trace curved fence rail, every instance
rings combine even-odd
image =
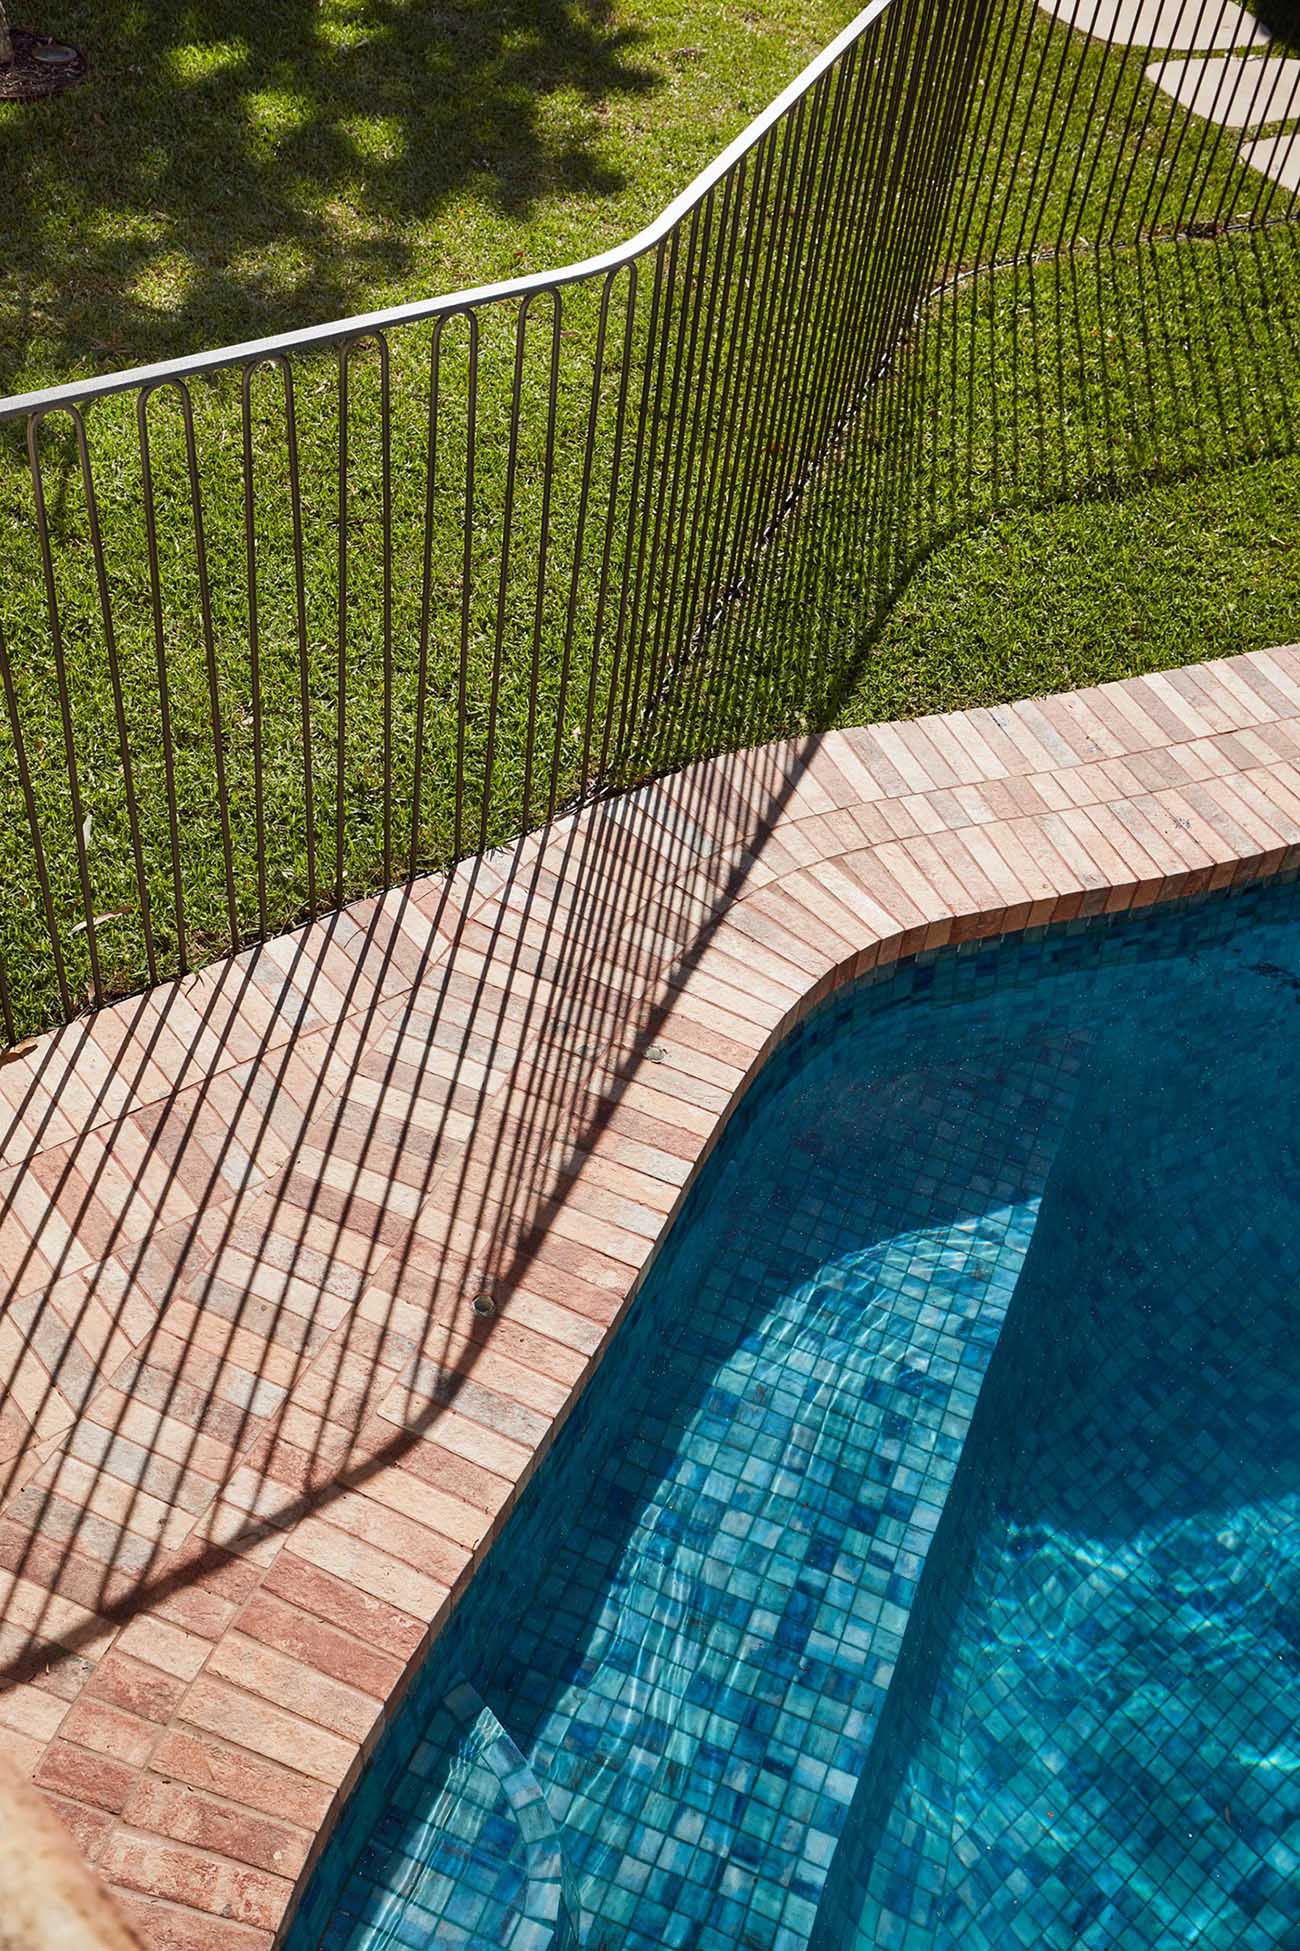
[[[1296,68],[1255,18],[1222,0],[1062,0],[1060,20],[1029,0],[875,0],[655,223],[623,247],[566,269],[11,400],[0,406],[7,549],[0,595],[0,1023],[9,1041],[370,892],[513,838],[576,802],[711,752],[829,721],[907,569],[946,535],[1010,502],[1077,494],[1116,478],[1214,465],[1294,445],[1291,235],[1300,165]]]

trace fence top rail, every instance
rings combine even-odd
[[[889,6],[892,0],[871,0],[845,27],[651,223],[629,239],[597,255],[556,269],[545,270],[295,330],[41,389],[0,399],[0,423],[65,406],[83,406],[101,397],[331,345],[407,323],[415,322],[596,278],[618,270],[654,248],[818,81]]]

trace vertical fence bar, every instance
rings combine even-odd
[[[5,635],[0,625],[0,682],[3,686],[6,709],[32,848],[42,906],[61,1005],[66,1018],[75,1013],[60,938],[41,827],[23,735],[19,707]],[[6,1033],[10,1042],[16,1040],[13,1028],[7,1023]]]
[[[317,910],[317,848],[309,655],[306,606],[306,583],[299,455],[293,371],[287,356],[276,360],[282,373],[284,395],[294,581],[294,602],[298,665],[308,914],[314,916]]]
[[[1099,359],[1104,466],[1129,432],[1141,398],[1171,395],[1175,464],[1211,457],[1186,437],[1178,375],[1192,368],[1165,340],[1086,353],[1076,255],[1201,226],[1242,201],[1235,137],[1158,90],[1100,0],[1054,21],[1033,0],[884,0],[853,26],[657,225],[621,253],[563,272],[132,375],[166,822],[143,816],[130,635],[108,548],[121,520],[92,446],[83,405],[112,380],[40,399],[28,414],[27,455],[59,737],[38,773],[25,690],[0,636],[1,678],[34,886],[66,1017],[78,1007],[65,941],[85,932],[91,1001],[102,1002],[122,976],[106,966],[95,913],[91,822],[99,786],[82,717],[74,551],[80,545],[102,647],[138,925],[140,977],[160,975],[161,885],[174,914],[178,967],[217,946],[197,914],[181,789],[194,737],[186,649],[167,616],[168,565],[192,547],[230,947],[241,944],[240,890],[251,867],[263,939],[280,921],[269,871],[283,772],[267,733],[282,674],[271,624],[280,588],[293,608],[304,830],[291,898],[313,915],[322,903],[314,751],[333,712],[333,868],[323,898],[336,905],[375,880],[443,866],[610,784],[629,784],[671,761],[802,722],[827,697],[801,598],[821,591],[829,570],[802,553],[795,525],[823,503],[819,470],[851,451],[858,503],[832,517],[861,552],[860,608],[875,616],[911,560],[957,521],[1009,500],[1065,491],[1094,438],[1051,419],[1052,388]],[[395,410],[390,334],[415,316],[431,318],[408,845],[395,824],[395,487],[409,479],[408,420]],[[240,390],[241,550],[205,523],[192,377],[209,365],[237,368]],[[251,694],[252,827],[248,843],[234,830],[218,619],[224,643],[232,601],[223,582],[242,582]],[[335,631],[332,699],[313,681],[309,618],[327,612],[331,570],[317,559],[310,515],[316,435],[335,410]],[[49,413],[68,411],[87,537],[66,546],[50,495],[41,429]],[[260,426],[254,379],[264,365],[282,383],[289,501],[258,480]],[[1240,371],[1229,372],[1218,415],[1233,440],[1272,447],[1288,436]],[[159,493],[172,463],[158,445],[154,397],[174,390],[181,414],[187,495],[179,512]],[[1201,289],[1196,264],[1172,295],[1163,260],[1125,274],[1139,306],[1162,316]],[[369,790],[378,767],[383,832],[377,860],[350,829],[349,777]],[[335,356],[331,399],[295,391],[294,357],[326,344]],[[590,369],[562,353],[564,335],[588,315],[564,289],[585,287],[596,310]],[[378,351],[378,417],[353,394],[351,361],[364,347]],[[0,1018],[10,1039],[22,1029],[26,987],[0,964]],[[65,788],[71,843],[65,861],[53,848],[48,773]],[[1218,31],[1229,0],[1178,0],[1177,19]],[[219,465],[221,404],[203,395],[203,472]],[[1262,170],[1243,221],[1257,226],[1286,201]],[[353,505],[378,477],[379,560]],[[549,304],[543,375],[528,359],[529,333]],[[488,329],[494,306],[516,305],[508,352]],[[445,478],[447,430],[465,420],[463,464]],[[1032,266],[1055,257],[1059,274],[1042,309]],[[484,616],[473,589],[484,548],[495,550]],[[512,606],[530,612],[524,661],[515,667]],[[1265,59],[1253,85],[1271,117],[1275,60]],[[1093,261],[1098,306],[1109,304],[1118,273]],[[980,387],[980,368],[1009,357],[1012,379]],[[500,417],[504,466],[478,454]],[[465,321],[465,362],[443,334]]]
[[[116,733],[146,961],[150,982],[156,982],[158,973],[152,925],[148,884],[145,870],[133,766],[117,648],[117,642],[95,486],[83,415],[75,409],[69,409],[75,432],[85,501]]]
[[[663,295],[663,246],[655,252],[651,303],[637,417],[637,426],[615,641],[615,667],[627,669],[617,708],[617,722],[611,763],[616,773],[620,773],[627,757],[627,740],[639,670],[634,670],[632,648],[644,566],[649,497],[642,506],[641,493],[647,451],[653,456],[653,440],[647,441],[648,420]],[[601,773],[607,779],[608,747],[602,748]],[[611,688],[610,728],[614,726],[613,692]]]
[[[532,793],[536,748],[539,682],[546,595],[548,587],[549,551],[563,307],[561,291],[553,291],[545,436],[537,566],[533,607],[529,689],[521,806],[521,831],[528,832],[532,823]],[[528,295],[520,312],[531,316],[532,293]]]
[[[164,625],[157,527],[147,409],[153,388],[142,388],[137,397],[136,425],[142,468],[142,495],[145,520],[162,750],[167,807],[173,901],[179,969],[182,974],[188,971],[188,957],[171,710]]]
[[[256,368],[250,364],[243,369],[241,388],[243,438],[243,493],[252,716],[257,898],[259,935],[267,934],[267,901],[261,673],[259,622],[251,383]]]
[[[466,433],[462,529],[462,546],[455,777],[454,856],[458,861],[464,854],[465,755],[468,724],[468,692],[475,501],[476,438],[478,407],[479,322],[477,312],[471,308],[462,314],[467,319],[469,370],[466,410]],[[446,321],[439,321],[439,330]]]
[[[592,638],[590,672],[580,771],[580,790],[585,794],[602,777],[611,733],[618,682],[618,641],[616,637],[606,694],[606,714],[596,781],[591,778],[591,746],[608,596],[612,549],[618,505],[637,295],[637,268],[634,261],[627,268],[628,287],[611,458],[611,474]],[[611,290],[622,270],[610,273],[605,288]]]
[[[651,436],[649,476],[653,484],[647,498],[632,625],[635,646],[634,713],[643,713],[641,682],[643,670],[648,671],[647,695],[653,695],[653,651],[655,623],[655,590],[669,471],[667,457],[673,439],[687,311],[684,302],[677,307],[675,334],[669,329],[676,292],[681,230],[676,226],[669,237],[664,265],[665,304],[660,352],[655,378],[655,405]],[[693,211],[686,226],[689,236],[684,284],[689,288],[693,263],[698,211]],[[670,337],[672,341],[671,375],[665,391],[665,376],[669,369]]]
[[[520,408],[528,311],[521,305],[516,321],[505,489],[501,528],[501,544],[490,680],[482,802],[478,844],[480,852],[486,851],[496,745],[497,723],[503,655],[520,424]]]
[[[583,560],[600,398],[601,378],[608,318],[610,284],[608,280],[602,283],[587,418],[562,652],[547,796],[547,822],[554,818],[560,795],[559,784],[566,711],[575,637],[575,626]]]
[[[738,597],[752,553],[755,526],[761,527],[761,500],[756,500],[770,430],[770,404],[782,337],[774,326],[779,301],[774,288],[792,213],[787,190],[797,165],[804,104],[802,99],[783,124],[775,184],[769,203],[770,153],[764,173],[764,214],[773,205],[780,213],[775,248],[768,251],[762,269],[761,286],[754,309],[756,318],[755,337],[760,340],[749,361],[745,391],[739,410],[740,423],[749,435],[735,467],[740,479],[739,500],[725,573],[725,587]]]
[[[381,331],[374,335],[379,357],[381,478],[382,612],[382,764],[383,768],[382,843],[383,877],[385,886],[391,885],[393,877],[392,821],[393,733],[393,552],[392,509],[392,430],[390,356],[387,336]]]
[[[45,414],[37,413],[28,421],[27,446],[32,481],[51,647],[54,659],[82,911],[91,975],[91,996],[96,1005],[104,1001],[86,843],[86,817],[77,762],[63,638],[38,441]]]
[[[693,406],[685,472],[685,485],[680,518],[674,518],[672,531],[677,537],[666,604],[665,660],[655,687],[656,694],[667,688],[676,659],[687,653],[695,599],[691,580],[700,511],[700,496],[694,479],[702,418],[706,441],[716,396],[717,362],[709,357],[719,304],[726,301],[735,242],[734,224],[719,273],[715,265],[710,280],[703,335],[704,357],[709,360],[710,376],[706,389],[702,378],[691,383]],[[722,206],[718,221],[719,238],[726,234],[737,179],[730,175],[724,181]],[[689,371],[694,372],[698,316],[693,321]],[[693,499],[694,515],[687,533],[687,511]],[[680,610],[678,603],[679,583],[682,593]]]
[[[348,486],[349,464],[349,367],[355,339],[344,339],[337,352],[338,439],[337,484],[337,586],[335,715],[334,902],[336,907],[343,903],[346,787],[347,698],[347,647],[349,612]]]
[[[702,307],[701,286],[713,236],[714,192],[711,188],[698,212],[693,213],[684,284],[691,300],[688,312],[684,302],[679,322],[684,329],[689,314],[689,332],[680,330],[673,376],[671,405],[675,422],[678,397],[687,397],[675,441],[663,541],[654,634],[648,669],[648,705],[656,710],[660,700],[665,661],[673,653],[674,607],[680,562],[676,547],[681,517],[683,482],[689,482],[698,427],[699,391],[695,379]],[[657,742],[651,764],[659,764],[659,747]],[[710,292],[716,294],[716,285],[710,283]],[[679,358],[685,345],[685,363]]]

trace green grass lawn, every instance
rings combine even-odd
[[[426,537],[430,328],[390,337],[391,468],[386,478],[374,348],[349,366],[349,468],[340,500],[337,361],[327,353],[295,364],[304,579],[297,581],[284,400],[275,373],[258,374],[249,397],[258,637],[250,629],[239,375],[196,383],[192,411],[212,603],[201,602],[183,425],[169,396],[148,408],[161,577],[155,613],[134,399],[101,401],[87,419],[106,574],[98,588],[76,443],[59,420],[39,440],[62,634],[62,669],[52,642],[19,428],[0,429],[0,606],[70,1005],[137,986],[151,973],[138,890],[147,888],[155,972],[165,975],[331,903],[510,836],[585,789],[805,726],[944,708],[1289,638],[1300,438],[1300,227],[1098,249],[1109,229],[1166,231],[1195,184],[1201,209],[1268,215],[1267,189],[1221,149],[1178,142],[1187,121],[1142,82],[1143,55],[1115,63],[1025,5],[1015,17],[1018,94],[976,89],[972,137],[933,249],[951,271],[1065,237],[1070,255],[960,282],[925,310],[720,625],[685,657],[678,637],[715,603],[739,520],[725,487],[742,454],[772,495],[799,444],[794,373],[827,347],[833,280],[817,298],[811,246],[782,244],[784,214],[821,181],[785,185],[755,236],[748,363],[774,379],[766,422],[745,409],[745,361],[715,398],[708,357],[673,391],[654,466],[674,544],[645,588],[646,664],[616,668],[605,595],[635,563],[628,437],[616,472],[621,337],[643,362],[654,267],[613,288],[600,360],[598,292],[575,287],[517,331],[515,307],[484,315],[475,355],[462,322],[441,339],[436,488]],[[0,280],[0,379],[9,391],[313,322],[592,254],[644,225],[846,19],[818,0],[637,0],[422,6],[415,0],[292,0],[273,8],[48,0],[43,25],[85,48],[94,72],[86,87],[34,108],[0,107],[0,147],[12,193],[11,245]],[[56,1020],[64,1006],[29,841],[17,746],[0,717],[0,938],[18,1030]],[[701,297],[708,347],[724,349],[728,205],[722,198],[682,242],[674,292]],[[909,236],[932,185],[884,194],[860,219]],[[781,319],[763,277],[783,249],[782,276],[803,300]],[[473,498],[465,502],[471,356],[477,373]],[[128,821],[123,733],[140,820],[138,859]],[[589,413],[595,433],[590,481],[582,464]],[[69,793],[65,704],[79,788]],[[515,358],[521,413],[509,438]],[[707,475],[707,440],[728,460]]]
[[[303,326],[585,257],[627,237],[652,217],[850,17],[841,0],[459,0],[435,7],[416,0],[34,0],[30,21],[83,48],[92,67],[85,86],[35,107],[0,104],[0,173],[6,186],[6,246],[0,273],[0,389],[7,393]]]
[[[1033,694],[1089,685],[1153,669],[1295,641],[1300,634],[1300,457],[1287,456],[1240,465],[1187,480],[996,519],[941,548],[908,582],[877,635],[843,712],[845,724],[994,704]]]
[[[1168,241],[1143,252],[1104,253],[1007,272],[931,311],[901,361],[892,392],[904,396],[928,372],[927,415],[902,418],[910,437],[888,442],[890,387],[820,477],[803,522],[791,529],[760,614],[763,661],[788,675],[779,710],[812,722],[850,723],[982,704],[1292,640],[1300,633],[1300,470],[1300,229],[1288,224],[1246,236]],[[868,510],[883,494],[895,509],[892,551],[881,558]],[[967,348],[956,387],[938,373],[955,333]]]
[[[293,0],[271,7],[51,0],[42,23],[86,51],[92,78],[80,89],[34,107],[0,106],[0,160],[10,192],[9,242],[0,274],[0,386],[10,392],[283,330],[584,258],[646,224],[843,23],[838,0],[477,0],[435,9],[414,0]],[[481,837],[470,807],[485,774],[483,671],[491,663],[497,569],[488,531],[502,500],[514,316],[484,319],[467,686],[461,673],[458,508],[439,504],[426,701],[421,705],[412,645],[420,630],[429,332],[396,334],[392,343],[393,673],[384,696],[379,411],[374,357],[358,354],[351,377],[346,722],[338,710],[338,371],[330,356],[300,362],[296,375],[305,564],[305,641],[299,656],[283,402],[266,373],[253,388],[261,631],[261,740],[254,738],[237,377],[194,389],[219,724],[214,727],[179,417],[169,395],[150,408],[185,937],[176,923],[135,401],[105,401],[90,414],[98,500],[157,945],[156,968],[177,968],[416,866],[440,865]],[[0,429],[0,605],[73,1004],[100,992],[126,991],[148,974],[112,695],[74,443],[61,419],[41,436],[80,799],[74,812],[21,428]],[[494,776],[503,801],[489,836],[498,839],[576,788],[582,755],[570,719],[588,687],[582,640],[595,601],[588,569],[578,579],[571,679],[559,685],[596,306],[581,288],[564,301],[550,547],[555,576],[534,646],[528,568],[537,558],[551,317],[544,307],[524,368],[517,502]],[[48,1021],[61,1007],[8,728],[0,736],[0,937],[19,1024]],[[449,482],[465,462],[466,335],[451,329],[444,347],[440,463]],[[454,721],[465,687],[474,745],[458,753]],[[230,847],[217,813],[219,763],[232,809]],[[305,768],[300,690],[306,684],[312,753]],[[84,838],[89,902],[82,893],[77,838]]]

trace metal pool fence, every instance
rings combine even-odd
[[[345,902],[513,838],[575,803],[712,752],[831,722],[901,581],[942,538],[1001,509],[1291,448],[1295,351],[1291,110],[1300,114],[1295,65],[1227,0],[1064,0],[1059,20],[1028,0],[875,0],[650,227],[619,248],[564,269],[8,400],[0,409],[6,537],[0,589],[0,1020],[9,1041]]]

